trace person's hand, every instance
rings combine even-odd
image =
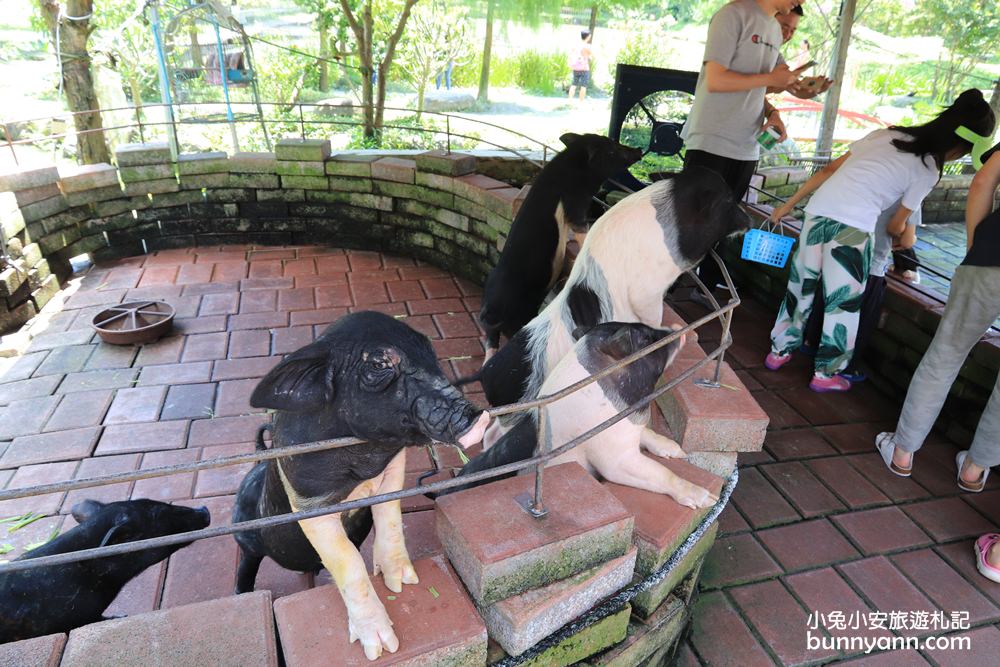
[[[824,92],[829,89],[833,82],[833,80],[826,77],[808,77],[794,82],[787,90],[791,94],[800,99],[811,99]]]
[[[789,216],[793,207],[786,202],[780,206],[773,209],[769,220],[773,223],[778,223],[785,217]]]
[[[797,75],[790,70],[787,64],[781,64],[769,73],[769,77],[768,86],[778,88],[783,90],[794,84],[797,79]]]
[[[779,132],[780,136],[778,140],[779,142],[784,141],[787,137],[787,133],[785,125],[778,111],[774,110],[765,120],[763,127],[766,131],[767,127],[772,127]]]

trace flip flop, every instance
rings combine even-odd
[[[990,470],[989,468],[984,470],[979,481],[972,483],[966,481],[962,479],[961,474],[968,454],[968,450],[962,450],[956,455],[957,477],[957,483],[959,488],[963,491],[974,493],[979,493],[984,489]]]
[[[992,533],[980,536],[974,543],[974,549],[976,556],[977,568],[980,573],[987,578],[995,582],[1000,583],[1000,569],[993,566],[987,561],[987,556],[991,547],[998,542],[1000,542],[1000,534]]]
[[[899,466],[893,462],[893,455],[895,447],[893,440],[894,432],[882,432],[875,438],[875,447],[881,456],[883,461],[888,469],[897,476],[906,477],[910,477],[912,472],[912,466],[905,468]]]

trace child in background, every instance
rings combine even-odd
[[[774,222],[787,215],[803,197],[816,191],[806,208],[806,216],[792,263],[787,291],[771,334],[772,349],[764,361],[766,368],[776,371],[791,359],[791,351],[800,347],[817,286],[823,285],[825,301],[821,342],[815,360],[815,372],[809,386],[814,392],[849,391],[850,381],[840,375],[853,355],[861,304],[873,253],[873,234],[878,216],[897,199],[902,200],[886,227],[890,235],[899,236],[905,231],[907,221],[939,179],[944,163],[969,153],[973,145],[955,133],[961,126],[981,135],[993,134],[995,116],[979,90],[969,89],[931,122],[915,127],[896,126],[873,132],[850,146],[849,151],[817,172],[783,205],[772,212]]]

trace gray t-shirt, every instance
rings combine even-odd
[[[758,159],[759,148],[755,138],[763,122],[765,86],[745,91],[721,93],[707,91],[704,62],[713,61],[734,72],[745,74],[758,74],[772,71],[778,63],[784,63],[778,50],[782,42],[781,29],[774,16],[769,16],[761,10],[754,0],[734,0],[717,11],[711,20],[701,70],[698,78],[692,111],[681,133],[688,149],[696,149],[737,160],[751,161]]]
[[[887,230],[888,225],[902,201],[901,197],[881,213],[877,220],[874,231],[874,248],[870,270],[870,276],[884,276],[888,266],[892,249],[892,239]],[[906,224],[918,226],[922,225],[922,210],[918,207],[911,214]]]

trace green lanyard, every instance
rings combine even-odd
[[[964,126],[958,126],[955,130],[956,135],[974,145],[971,151],[972,163],[977,172],[983,165],[982,159],[984,154],[991,149],[993,142],[993,136],[983,136],[976,133]]]

